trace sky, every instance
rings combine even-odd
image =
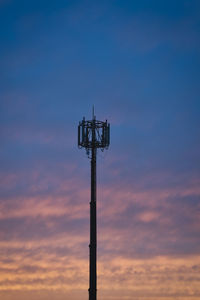
[[[200,300],[200,73],[200,2],[193,0],[142,0],[138,1],[122,0],[70,0],[40,0],[0,0],[0,135],[1,139],[0,156],[0,298],[6,300],[88,300],[89,248],[90,162],[84,150],[77,147],[77,126],[84,116],[90,121],[94,104],[97,120],[109,120],[111,128],[111,140],[109,149],[98,153],[97,165],[98,257],[98,300]]]

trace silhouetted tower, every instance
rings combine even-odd
[[[97,272],[96,268],[97,248],[97,236],[96,223],[97,225],[96,216],[96,160],[97,148],[101,148],[102,152],[105,148],[107,149],[109,145],[110,141],[110,124],[106,122],[98,121],[94,115],[94,107],[93,109],[93,116],[92,120],[86,121],[84,117],[82,121],[83,122],[79,122],[78,131],[78,144],[79,148],[86,147],[86,152],[88,156],[91,160],[91,191],[90,214],[90,241],[89,250],[90,254],[89,277],[89,300],[96,300],[97,298],[96,293],[97,295]]]

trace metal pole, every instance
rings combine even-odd
[[[94,106],[92,120],[87,120],[83,117],[82,122],[79,122],[78,129],[78,147],[81,148],[85,147],[87,155],[91,158],[91,190],[90,213],[90,233],[89,256],[89,292],[89,300],[97,300],[97,227],[96,204],[96,161],[97,149],[99,148],[103,151],[104,149],[108,149],[110,142],[110,125],[106,122],[101,121],[97,120],[94,114]]]
[[[89,300],[96,300],[97,284],[96,260],[97,248],[97,238],[96,223],[97,225],[96,218],[96,156],[95,135],[95,119],[93,119],[92,138],[93,144],[92,148],[91,167],[91,192],[90,213],[90,243],[89,247],[90,251],[90,275],[89,282],[90,280],[89,295]]]

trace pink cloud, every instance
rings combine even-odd
[[[176,245],[180,234],[174,226],[174,216],[170,212],[172,205],[171,199],[199,196],[200,192],[198,178],[192,178],[186,184],[184,180],[175,185],[163,186],[159,184],[148,185],[147,182],[163,182],[169,174],[159,174],[146,177],[132,186],[122,181],[116,185],[113,181],[110,185],[100,184],[98,190],[98,280],[99,294],[110,299],[120,299],[124,298],[131,300],[134,296],[143,299],[147,294],[156,299],[160,299],[161,295],[171,300],[180,297],[184,293],[188,298],[198,296],[200,292],[198,285],[200,262],[199,256],[194,254],[184,255],[177,252],[171,253],[166,247],[165,242]],[[85,179],[74,177],[62,179],[49,172],[46,177],[41,176],[43,172],[42,168],[32,172],[28,177],[30,195],[25,196],[19,195],[15,198],[1,202],[1,210],[0,221],[5,222],[12,219],[23,220],[25,217],[25,228],[28,224],[35,224],[41,220],[45,224],[46,236],[37,234],[37,238],[31,238],[32,230],[29,237],[16,235],[9,239],[5,239],[5,234],[1,236],[0,247],[1,272],[0,281],[0,295],[18,293],[23,296],[28,291],[31,298],[36,292],[45,291],[46,295],[52,296],[52,288],[62,300],[63,292],[75,299],[83,299],[81,294],[73,292],[77,289],[82,290],[87,300],[88,276],[88,254],[89,232],[80,228],[74,232],[70,226],[56,232],[56,226],[65,219],[75,224],[81,219],[88,220],[87,227],[89,231],[89,214],[90,186],[86,184]],[[9,187],[16,188],[26,175],[22,173],[18,176],[14,174],[2,175],[3,183],[2,187]],[[198,230],[199,218],[190,226],[186,225],[189,231],[194,232]],[[181,212],[187,218],[190,214],[187,207],[182,207]],[[48,186],[55,186],[55,190],[48,193]],[[177,207],[176,200],[174,200],[173,210]],[[109,293],[109,288],[112,284],[113,291]],[[73,163],[69,168],[74,169]],[[53,232],[52,236],[47,232]],[[182,237],[184,244],[186,239]],[[12,205],[8,204],[10,200]]]

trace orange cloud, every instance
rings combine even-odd
[[[198,231],[200,218],[194,212],[193,217],[194,221],[189,219],[185,236],[181,236],[183,227],[181,218],[179,228],[174,223],[179,215],[173,215],[172,209],[181,209],[184,219],[191,218],[191,207],[172,200],[177,198],[183,201],[185,197],[195,197],[200,195],[199,180],[195,179],[186,184],[166,187],[154,186],[146,188],[143,182],[135,186],[120,184],[100,185],[98,191],[98,293],[99,299],[135,299],[146,300],[147,296],[157,300],[164,299],[168,300],[179,299],[184,295],[188,300],[200,296],[199,282],[200,258],[197,254],[198,247],[192,253],[180,253],[182,240],[186,247],[188,241],[192,241],[190,234]],[[61,180],[49,174],[45,178],[41,178],[40,170],[32,173],[29,179],[31,184],[26,195],[21,194],[5,198],[1,197],[0,214],[0,219],[5,229],[0,232],[1,237],[0,246],[0,297],[7,300],[9,295],[15,295],[19,299],[35,299],[36,295],[40,295],[41,299],[62,299],[66,298],[76,300],[88,298],[88,263],[90,186],[85,185],[84,181],[73,177]],[[17,187],[24,176],[10,175],[4,178],[3,187]],[[53,192],[47,190],[51,184],[55,186]],[[15,220],[14,225],[10,224],[11,220]],[[25,235],[26,230],[32,229]],[[12,230],[14,235],[9,235]],[[34,227],[39,223],[38,227]]]

